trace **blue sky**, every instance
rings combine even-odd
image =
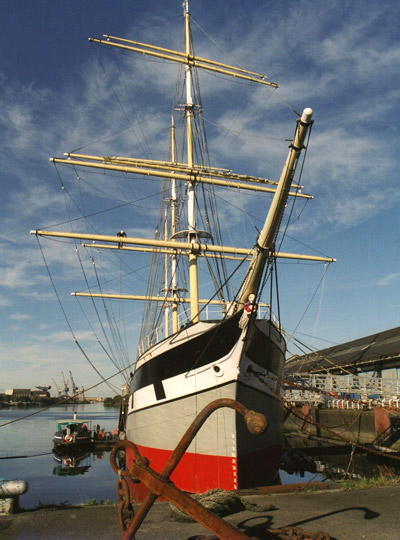
[[[315,348],[321,348],[398,326],[400,302],[399,229],[398,144],[400,48],[399,38],[400,8],[396,1],[299,1],[263,2],[191,0],[197,54],[267,74],[280,88],[275,95],[264,89],[249,89],[208,74],[200,75],[212,164],[277,179],[288,145],[281,140],[292,135],[297,112],[312,106],[315,123],[302,179],[305,191],[316,197],[304,207],[300,220],[291,226],[285,251],[322,253],[337,259],[323,279],[323,265],[281,264],[281,310],[284,327]],[[75,345],[48,276],[38,244],[28,231],[68,221],[60,179],[67,182],[62,169],[57,172],[47,158],[82,147],[90,153],[142,156],[143,145],[138,143],[142,132],[155,160],[166,157],[168,120],[175,88],[174,67],[122,56],[116,64],[106,51],[89,43],[87,38],[109,34],[180,49],[182,32],[181,0],[111,1],[100,0],[34,1],[13,0],[0,2],[2,29],[0,36],[0,100],[1,110],[0,181],[2,189],[0,219],[0,389],[49,385],[71,369],[78,384],[88,387],[100,380]],[[111,376],[116,369],[98,348],[70,291],[79,290],[74,256],[66,243],[42,242],[42,247],[67,316],[81,345],[104,376]],[[128,232],[153,234],[160,186],[152,182],[132,189],[132,200],[154,194],[136,209],[141,224]],[[140,323],[140,307],[130,304],[126,319],[133,348]],[[259,199],[242,194],[240,203],[248,213],[261,216],[265,210]],[[138,294],[145,274],[146,260],[132,261],[132,268],[139,280],[133,287]],[[236,230],[241,218],[233,211],[220,216]],[[88,212],[105,206],[99,193],[86,207]],[[251,227],[236,243],[246,247],[255,229]],[[105,215],[105,233],[116,232],[110,213]],[[233,204],[237,195],[226,191],[218,194]],[[90,393],[108,395],[111,390],[101,387]],[[272,141],[262,137],[277,137],[281,141]],[[155,99],[149,92],[155,86]],[[172,97],[164,101],[164,92]]]

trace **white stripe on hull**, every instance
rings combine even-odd
[[[226,398],[235,399],[257,412],[261,412],[266,415],[269,423],[267,431],[259,436],[251,435],[246,428],[244,418],[236,414],[234,410],[227,408],[223,408],[216,411],[209,417],[188,449],[188,452],[210,455],[231,457],[282,444],[283,409],[281,401],[266,391],[262,392],[252,387],[233,381],[226,385],[164,403],[129,414],[128,419],[127,438],[139,445],[152,448],[173,451],[186,430],[203,408],[215,399]]]

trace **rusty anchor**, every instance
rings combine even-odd
[[[225,539],[238,540],[249,540],[249,538],[227,522],[207,510],[199,503],[176,487],[170,480],[171,475],[199,430],[210,415],[216,410],[223,407],[228,407],[235,410],[244,417],[247,427],[252,434],[261,434],[268,428],[268,422],[264,415],[254,412],[235,400],[224,398],[213,401],[204,407],[189,427],[159,474],[150,468],[147,458],[141,456],[135,444],[130,441],[121,441],[114,446],[110,456],[111,465],[114,471],[119,474],[119,488],[122,492],[120,508],[123,516],[121,520],[122,527],[127,529],[121,540],[132,540],[136,532],[142,523],[150,509],[158,497],[162,496],[186,513],[213,533]],[[124,480],[125,475],[140,481],[150,490],[135,515],[129,505]],[[129,470],[122,470],[118,467],[117,460],[118,452],[123,448],[131,448],[135,458],[130,465]]]
[[[120,502],[119,510],[121,527],[125,532],[121,540],[134,540],[134,536],[157,498],[161,496],[197,521],[216,536],[208,538],[219,538],[223,540],[249,540],[251,539],[228,522],[212,513],[186,493],[177,488],[170,479],[170,477],[199,430],[210,415],[216,410],[223,407],[232,408],[244,417],[248,429],[254,436],[262,433],[268,428],[268,421],[264,415],[253,411],[233,399],[221,398],[210,403],[202,410],[188,428],[177,446],[168,459],[161,472],[158,473],[150,468],[148,459],[141,455],[136,445],[130,441],[121,441],[114,446],[110,458],[112,468],[119,476],[117,484],[117,490]],[[135,514],[130,501],[129,491],[126,476],[135,482],[142,482],[148,489],[148,493]],[[329,535],[317,536],[310,534],[306,536],[288,536],[289,531],[285,529],[269,530],[277,538],[293,539],[310,538],[329,540]],[[134,459],[129,466],[129,470],[121,468],[117,462],[120,450],[128,448],[132,450]]]

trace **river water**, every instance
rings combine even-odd
[[[119,410],[115,408],[106,408],[101,404],[87,404],[83,405],[63,405],[39,412],[37,408],[10,408],[0,409],[0,479],[12,480],[16,479],[28,481],[29,491],[20,497],[20,506],[25,509],[30,509],[45,505],[82,504],[95,500],[117,502],[116,487],[117,476],[110,466],[110,452],[100,452],[83,456],[80,462],[73,462],[68,466],[52,453],[53,444],[52,440],[56,427],[56,420],[72,418],[75,410],[78,419],[87,420],[94,426],[98,424],[106,431],[112,431],[117,425]],[[281,481],[285,483],[320,479],[313,474],[306,473],[305,477],[289,475],[281,471]],[[6,423],[14,420],[18,420],[12,423]]]
[[[87,453],[68,465],[52,453],[53,444],[52,440],[58,419],[72,419],[75,410],[79,419],[89,421],[93,425],[100,424],[102,430],[111,432],[117,426],[119,410],[115,408],[106,408],[101,404],[86,404],[84,405],[63,405],[39,412],[37,408],[12,408],[0,409],[0,480],[26,480],[30,486],[28,492],[20,497],[20,506],[25,509],[31,509],[46,505],[83,504],[96,500],[117,502],[116,487],[117,476],[110,466],[110,452]],[[328,479],[353,478],[361,478],[366,476],[391,475],[400,475],[400,469],[396,462],[383,465],[381,460],[371,464],[366,456],[338,455],[323,458],[335,475],[318,472],[300,474],[291,474],[281,471],[281,480],[284,484]]]
[[[117,476],[111,468],[109,458],[109,451],[83,456],[80,462],[74,462],[68,466],[63,462],[58,462],[52,451],[53,446],[52,439],[58,419],[73,418],[73,412],[77,411],[77,418],[92,421],[93,426],[98,424],[107,431],[112,431],[117,425],[119,410],[115,408],[107,408],[100,404],[87,404],[83,405],[66,405],[55,407],[26,418],[24,416],[37,412],[38,408],[12,408],[0,409],[0,479],[9,480],[16,479],[28,481],[29,491],[20,497],[20,506],[26,509],[36,508],[41,505],[56,504],[75,504],[86,503],[94,499],[98,502],[108,500],[118,502],[115,488]],[[15,419],[20,419],[10,424],[1,425]]]

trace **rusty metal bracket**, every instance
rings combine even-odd
[[[120,519],[122,527],[125,531],[122,540],[134,540],[134,536],[157,498],[162,496],[217,536],[224,540],[249,540],[249,537],[221,518],[212,513],[186,493],[177,488],[169,478],[199,430],[210,415],[216,410],[223,407],[228,407],[233,409],[243,416],[250,432],[255,435],[263,433],[268,428],[268,422],[264,415],[254,412],[235,400],[224,398],[211,402],[203,409],[189,427],[159,474],[150,468],[148,459],[141,455],[136,445],[130,441],[121,441],[115,445],[111,453],[110,459],[113,470],[119,474],[118,486],[120,502]],[[142,482],[148,489],[148,493],[135,514],[126,496],[126,489],[123,481],[123,477],[128,477],[132,480]],[[117,459],[121,448],[133,450],[134,459],[130,465],[128,470],[120,468]]]

